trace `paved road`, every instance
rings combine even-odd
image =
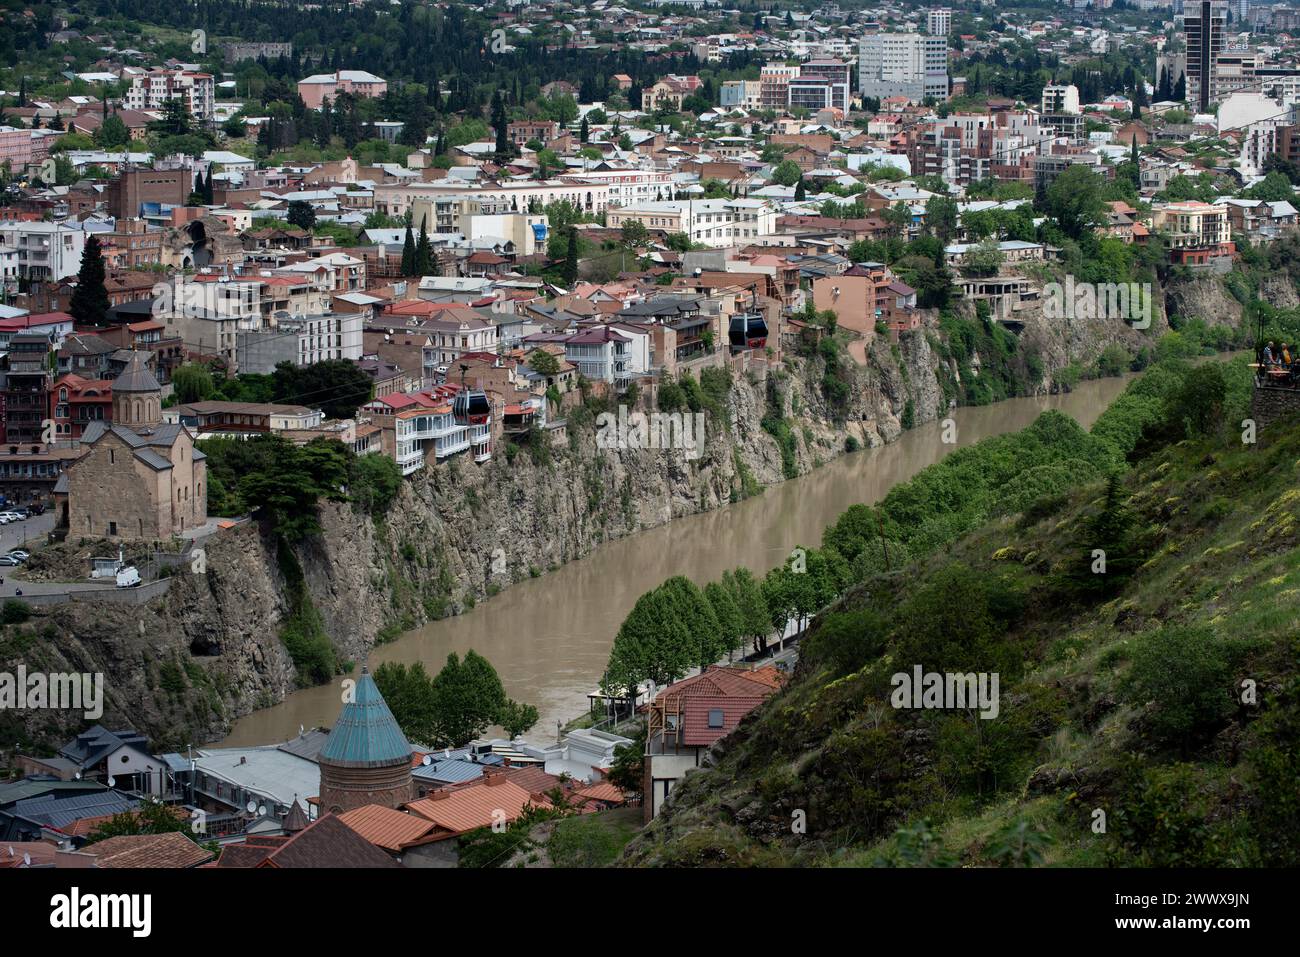
[[[22,547],[31,552],[45,545],[48,532],[54,528],[55,515],[51,510],[43,514],[22,521],[0,526],[0,554]],[[20,586],[25,594],[42,594],[65,593],[71,590],[81,590],[103,586],[60,583],[15,583],[11,574],[19,569],[0,565],[0,576],[5,580],[0,587],[0,597],[12,597]]]

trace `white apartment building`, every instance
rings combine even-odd
[[[755,242],[759,236],[774,233],[777,216],[775,209],[764,201],[752,199],[707,199],[701,200],[657,202],[609,210],[606,221],[609,228],[619,228],[628,221],[639,220],[647,229],[686,234],[693,241],[717,248]]]
[[[726,109],[759,110],[762,105],[761,92],[762,88],[761,81],[755,80],[730,80],[724,82],[720,88],[720,106]]]
[[[927,33],[932,36],[946,37],[950,33],[952,16],[950,8],[938,8],[927,11]]]
[[[135,110],[160,110],[168,100],[179,99],[184,101],[191,115],[196,119],[207,121],[213,118],[215,109],[215,86],[213,75],[194,71],[154,69],[147,73],[134,76],[125,98],[126,107]]]
[[[375,210],[390,216],[403,217],[418,199],[451,196],[458,196],[477,201],[483,214],[515,211],[526,212],[533,203],[543,206],[565,199],[589,214],[603,212],[609,205],[609,187],[603,184],[585,181],[578,177],[563,177],[556,180],[539,181],[529,180],[490,185],[443,180],[430,182],[382,184],[375,187]]]
[[[298,366],[306,366],[328,360],[359,360],[363,354],[363,315],[359,314],[329,314],[281,319],[271,326],[255,331],[235,331],[237,371],[241,373],[271,374],[281,361]]]
[[[672,198],[673,182],[669,171],[628,169],[588,170],[576,175],[572,178],[606,187],[608,191],[607,203],[611,206],[627,206],[645,202]]]
[[[82,228],[61,223],[0,221],[0,250],[7,250],[5,270],[25,279],[57,281],[78,274],[87,234]]]
[[[1073,85],[1050,85],[1044,87],[1041,99],[1041,112],[1045,114],[1067,114],[1076,115],[1081,113],[1081,109],[1078,88]]]
[[[946,99],[949,93],[946,37],[917,34],[882,33],[862,37],[859,47],[859,88],[864,97],[882,98],[892,96],[905,96],[915,101],[931,97],[939,100]]]

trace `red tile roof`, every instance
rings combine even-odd
[[[433,796],[410,803],[407,807],[410,811],[428,819],[446,831],[457,834],[491,825],[503,815],[506,822],[516,820],[528,806],[549,807],[551,803],[543,797],[533,795],[526,789],[502,777],[493,785],[482,779],[464,787],[444,789]],[[502,815],[493,815],[499,810]]]
[[[179,832],[171,832],[160,834],[126,835],[111,838],[86,846],[83,852],[95,856],[97,868],[188,868],[195,867],[211,859],[213,854]]]
[[[430,820],[380,805],[372,804],[356,808],[339,815],[339,819],[372,844],[392,852],[396,852],[414,844],[422,843],[436,830],[437,825]]]

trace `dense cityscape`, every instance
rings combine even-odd
[[[0,2],[0,868],[26,870],[785,868],[1280,868],[1300,864],[1300,692],[1293,597],[1300,589],[1300,198],[1300,7],[1247,0],[721,3],[698,0],[321,0]],[[1233,895],[1159,918],[1178,930],[1250,927]],[[72,889],[50,926],[105,927]],[[1104,921],[1157,919],[1113,886]]]

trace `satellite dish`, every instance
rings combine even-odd
[[[250,814],[255,813],[257,809],[257,803],[251,800],[246,804],[246,811]]]
[[[23,863],[24,867],[31,867],[31,861],[30,854],[24,851],[23,858]]]
[[[74,773],[74,779],[77,780],[81,780],[82,776],[82,772],[78,771]]]
[[[259,815],[265,816],[267,813],[267,809],[265,804],[259,805],[257,810]]]
[[[422,760],[422,766],[429,766],[433,763],[433,759],[430,755],[426,754]]]
[[[115,787],[115,777],[110,776],[107,781],[108,787]]]

